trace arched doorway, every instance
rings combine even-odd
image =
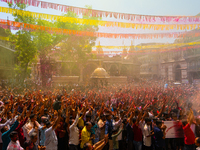
[[[118,70],[116,65],[111,65],[110,69],[109,73],[110,71],[110,76],[117,76],[118,74]]]
[[[128,70],[126,66],[122,65],[120,73],[120,75],[124,76],[128,76]]]
[[[98,69],[98,65],[97,65],[93,63],[88,63],[83,70],[83,81],[89,82],[90,77],[93,72],[97,67]]]
[[[179,65],[178,64],[175,68],[175,81],[181,81],[181,66]]]

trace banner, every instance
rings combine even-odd
[[[86,15],[94,17],[109,17],[107,16],[113,17],[117,19],[123,19],[140,22],[144,23],[147,22],[153,23],[154,22],[163,22],[163,23],[167,22],[186,23],[196,22],[200,22],[200,17],[198,16],[161,16],[143,15],[131,14],[115,12],[104,11],[91,9],[76,7],[65,5],[47,2],[43,1],[35,0],[0,0],[2,2],[11,3],[18,4],[16,3],[21,3],[32,6],[47,9],[52,9],[59,10],[59,11],[67,13],[69,11],[76,13],[78,15],[83,14],[81,15]]]
[[[7,13],[24,16],[29,17],[39,18],[43,19],[60,21],[63,22],[67,22],[77,24],[84,24],[94,26],[99,26],[97,25],[108,27],[113,27],[128,28],[139,29],[143,29],[164,30],[169,30],[173,29],[180,30],[193,30],[200,27],[200,24],[142,24],[132,23],[120,22],[116,22],[97,20],[85,19],[79,18],[75,18],[62,16],[46,14],[33,12],[20,10],[16,9],[8,8],[4,7],[0,7],[0,12]]]
[[[177,121],[164,121],[164,123],[167,127],[166,132],[166,138],[184,138],[184,133],[182,127],[182,123]]]
[[[145,39],[162,38],[171,38],[189,37],[195,37],[200,36],[200,32],[178,32],[166,33],[162,33],[138,34],[123,34],[111,33],[93,32],[84,31],[74,30],[65,29],[59,28],[55,28],[43,26],[36,25],[18,22],[8,20],[0,19],[0,26],[5,29],[7,29],[9,28],[13,30],[25,29],[33,31],[40,30],[47,31],[45,32],[52,33],[63,34],[70,35],[89,36],[103,38],[124,38],[129,39],[127,38],[134,39]]]

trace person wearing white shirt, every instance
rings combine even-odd
[[[76,117],[74,121],[73,119],[69,121],[70,125],[69,130],[70,131],[69,138],[69,150],[78,150],[79,140],[79,130],[77,126],[79,120],[80,112],[78,108],[78,112]],[[81,117],[83,117],[82,115]]]
[[[18,133],[15,131],[14,131],[10,133],[11,142],[9,144],[7,148],[7,150],[23,150],[23,149],[20,145],[19,141],[18,140]]]
[[[99,138],[100,142],[103,138],[104,140],[105,134],[105,121],[106,123],[105,119],[105,115],[103,114],[100,115],[100,120],[98,122],[98,126],[100,130],[100,134]]]
[[[23,129],[25,137],[26,137],[26,140],[30,140],[30,136],[29,135],[33,132],[37,132],[38,138],[37,144],[39,144],[39,130],[36,131],[34,128],[36,127],[39,128],[42,126],[35,120],[37,120],[37,116],[35,114],[31,114],[30,117],[30,122],[27,122],[22,129]]]
[[[46,122],[47,130],[46,128],[45,135],[45,141],[44,145],[46,146],[46,150],[57,150],[58,141],[57,138],[55,131],[55,130],[57,127],[60,120],[61,115],[61,111],[59,109],[58,114],[58,115],[55,122],[54,122],[52,126],[50,122]]]
[[[145,150],[151,150],[151,145],[152,147],[151,142],[151,136],[154,134],[151,129],[151,119],[149,118],[145,118],[145,124],[143,130],[143,141],[145,148]]]
[[[119,128],[122,123],[122,119],[120,117],[120,120],[118,116],[115,116],[113,122],[113,130],[115,130]]]
[[[113,128],[116,129],[122,128],[123,125],[122,122],[124,120],[120,118],[120,120],[118,116],[116,117],[118,118],[114,117],[113,126]],[[119,149],[122,149],[123,146],[121,145],[123,145],[122,132],[117,136],[117,138],[119,145]],[[123,115],[123,111],[120,111],[120,116],[123,118],[124,114]]]

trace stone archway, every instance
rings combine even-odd
[[[175,81],[177,81],[181,82],[182,77],[181,76],[181,66],[179,64],[175,66]]]
[[[119,75],[119,71],[116,65],[112,64],[114,65],[111,65],[110,70],[109,69],[110,76],[118,76]]]
[[[124,76],[128,76],[128,70],[126,66],[124,65],[121,66],[120,75]]]
[[[83,81],[86,82],[84,81],[88,82],[90,78],[91,75],[96,68],[98,68],[98,65],[94,63],[89,63],[84,67],[83,72]]]

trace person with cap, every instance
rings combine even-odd
[[[92,144],[92,140],[94,139],[93,135],[91,138],[91,130],[92,124],[90,122],[86,122],[86,124],[81,133],[81,141],[80,148],[84,148],[83,147],[85,143],[89,143]]]
[[[10,134],[10,138],[11,140],[7,148],[7,150],[24,150],[20,145],[20,144],[18,140],[18,133],[16,131],[12,131]]]
[[[167,127],[165,127],[167,126],[163,124],[162,120],[157,120],[156,122],[156,126],[154,128],[155,142],[155,150],[164,150],[165,144],[165,134],[166,136],[165,132]]]

